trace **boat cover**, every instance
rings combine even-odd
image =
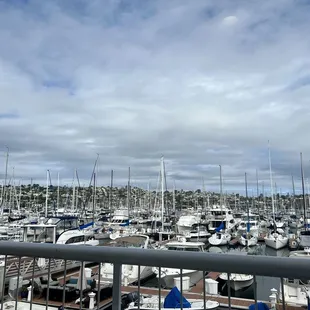
[[[269,310],[269,308],[267,304],[262,302],[257,302],[257,310]],[[251,304],[249,307],[249,310],[254,310],[256,309],[255,304]]]
[[[178,288],[175,286],[176,287],[172,288],[168,295],[166,297],[164,301],[164,308],[173,308],[173,309],[177,308],[181,308],[181,299],[182,297],[180,292]],[[191,305],[183,295],[183,308],[191,308]]]

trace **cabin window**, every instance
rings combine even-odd
[[[70,244],[75,243],[84,242],[84,236],[74,236],[76,237],[71,237],[71,238],[67,240],[65,244]]]

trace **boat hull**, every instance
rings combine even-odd
[[[166,270],[162,268],[161,283],[162,287],[167,288],[172,288],[175,286],[174,279],[180,277],[180,270],[178,269],[174,269],[170,268]],[[203,272],[201,271],[193,270],[189,270],[183,269],[182,272],[182,276],[185,277],[189,277],[190,279],[190,286],[193,286],[203,278]],[[158,279],[158,274],[157,277]]]
[[[229,234],[223,234],[219,235],[215,234],[211,236],[208,241],[209,241],[210,244],[214,246],[218,246],[227,245],[231,239],[231,235]]]
[[[229,283],[228,284],[227,278],[227,274],[223,273],[225,274],[221,274],[219,277],[221,280],[226,281],[227,285],[229,285],[231,289],[232,289],[235,291],[241,290],[246,288],[252,285],[254,281],[254,277],[250,275],[233,274],[231,275]]]
[[[231,289],[235,290],[233,291],[238,291],[246,288],[252,285],[254,280],[252,279],[248,279],[250,280],[242,281],[230,281],[230,285]]]
[[[242,237],[240,237],[239,242],[242,246],[249,247],[257,245],[258,240],[256,239],[258,238],[253,237],[249,239]]]
[[[288,243],[288,238],[283,238],[283,239],[271,237],[266,237],[264,238],[266,246],[270,247],[276,250],[286,247]]]

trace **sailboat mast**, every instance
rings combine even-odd
[[[8,169],[8,165],[9,153],[9,149],[10,148],[6,147],[7,148],[6,159],[5,172],[4,187],[6,187],[7,183]]]
[[[112,211],[112,203],[113,187],[113,170],[111,170],[110,182],[110,186],[109,201],[109,211],[111,217]]]
[[[173,193],[173,210],[174,214],[176,210],[175,199],[175,190],[176,190],[175,186],[175,182],[174,180]]]
[[[9,152],[9,148],[7,147],[6,146],[7,150],[6,156],[5,169],[5,177],[3,186],[1,196],[1,205],[3,205],[3,201],[5,196],[6,190],[7,181],[8,171],[8,164]]]
[[[272,174],[271,161],[271,157],[270,144],[268,140],[268,150],[269,166],[270,179],[271,189],[271,196],[272,206],[273,218],[274,223],[275,221],[275,211],[274,196],[273,185]]]
[[[306,205],[305,190],[304,177],[303,164],[303,160],[302,151],[300,154],[301,170],[302,189],[303,201],[303,206],[304,220],[304,224],[307,224],[306,221],[307,221],[306,212]],[[306,225],[306,228],[307,230],[307,226],[309,225]]]
[[[161,199],[161,215],[162,227],[162,231],[164,231],[164,158],[162,155],[161,160]]]
[[[57,176],[57,209],[59,208],[60,196],[60,176],[58,171]]]
[[[96,197],[96,172],[94,172],[93,179],[93,198],[92,213],[92,218],[93,224],[94,226],[95,218],[95,213]]]
[[[47,219],[48,213],[48,203],[49,187],[49,170],[47,170],[46,188],[46,193],[45,208],[45,216]]]
[[[222,209],[222,169],[221,165],[219,165],[220,171],[220,205]]]
[[[249,233],[249,209],[248,198],[248,194],[247,179],[247,174],[245,171],[245,184],[246,200],[247,216],[248,223],[247,224],[247,233]]]
[[[75,197],[76,193],[75,184],[75,170],[74,173],[73,179],[72,194],[72,203],[71,210],[74,210],[75,208]]]
[[[128,216],[128,220],[130,217],[130,205],[131,187],[130,189],[131,185],[131,171],[129,166],[128,171],[128,177],[127,192],[127,204]]]
[[[295,209],[295,213],[297,213],[296,207],[295,204],[295,188],[294,179],[293,175],[291,176],[292,182],[292,197],[293,195],[292,204],[292,208]]]
[[[259,190],[259,184],[258,175],[258,171],[256,168],[256,182],[257,198],[257,208],[259,220],[260,220],[260,205]]]

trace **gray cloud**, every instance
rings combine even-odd
[[[304,152],[306,174],[308,174],[310,148],[307,144],[310,110],[308,77],[310,73],[309,48],[310,12],[306,2],[293,3],[287,0],[267,2],[255,1],[171,1],[160,0],[58,1],[43,2],[36,0],[13,4],[9,1],[0,3],[0,145],[5,153],[5,145],[10,147],[10,172],[14,165],[16,177],[27,181],[32,177],[39,182],[44,182],[46,169],[51,169],[54,183],[58,170],[64,183],[70,183],[76,167],[83,182],[88,183],[96,153],[100,153],[99,184],[109,184],[109,169],[115,169],[116,184],[126,184],[128,166],[132,167],[133,183],[145,187],[150,179],[152,185],[156,186],[161,154],[165,155],[169,187],[174,179],[178,188],[201,187],[203,177],[207,189],[218,190],[218,165],[222,164],[225,190],[232,191],[244,190],[244,171],[249,172],[249,186],[255,189],[255,170],[259,171],[260,183],[264,181],[267,192],[269,184],[267,141],[271,140],[274,179],[283,190],[291,189],[291,172],[299,183],[299,151]]]

